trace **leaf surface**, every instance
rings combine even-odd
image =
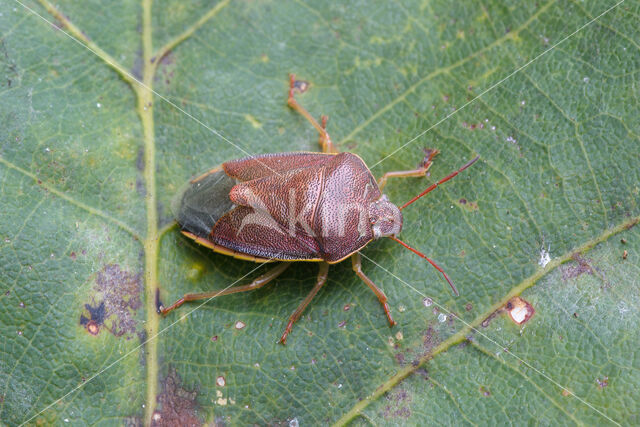
[[[104,424],[193,422],[256,423],[448,423],[637,424],[640,379],[638,294],[640,194],[640,37],[637,24],[640,2],[515,2],[366,2],[344,5],[333,2],[133,2],[115,6],[99,2],[42,2],[0,4],[0,305],[0,420],[4,423]],[[173,223],[172,199],[187,180],[228,160],[252,154],[318,150],[316,130],[286,105],[289,72],[311,84],[297,99],[315,116],[329,115],[329,132],[340,150],[361,155],[374,174],[416,168],[428,147],[441,150],[426,179],[390,179],[384,192],[399,205],[478,154],[481,161],[404,211],[403,240],[438,261],[462,293],[455,298],[440,273],[392,241],[373,242],[363,252],[363,271],[387,294],[397,325],[391,329],[375,296],[354,274],[348,261],[331,267],[328,282],[295,325],[286,346],[277,343],[289,316],[313,286],[318,265],[297,263],[264,289],[185,305],[163,319],[155,313],[155,291],[167,304],[189,292],[202,292],[244,283],[264,272],[265,267],[216,254],[184,238]],[[520,326],[508,317],[518,295],[534,316]]]

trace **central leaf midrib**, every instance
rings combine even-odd
[[[155,143],[152,84],[156,67],[152,66],[152,56],[153,52],[151,18],[151,0],[143,0],[142,9],[142,20],[143,84],[134,86],[137,97],[137,112],[142,122],[144,139],[144,174],[146,189],[145,203],[146,207],[147,233],[144,240],[145,262],[144,270],[145,284],[145,310],[146,320],[145,327],[147,340],[145,346],[147,379],[145,414],[145,422],[150,424],[156,405],[156,399],[158,387],[158,348],[156,336],[159,328],[159,317],[156,312],[155,301],[155,290],[157,286],[158,238],[158,224],[156,195],[155,156]]]

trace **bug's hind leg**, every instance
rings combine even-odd
[[[371,279],[370,279],[362,272],[361,265],[361,259],[360,254],[357,252],[351,256],[352,264],[353,269],[359,278],[364,281],[375,294],[378,298],[387,316],[390,326],[394,326],[396,323],[393,319],[391,315],[390,309],[387,303],[387,298],[383,291],[376,286]]]
[[[388,178],[403,177],[424,177],[431,166],[433,162],[433,158],[440,152],[436,149],[425,149],[425,156],[422,162],[418,168],[411,170],[386,172],[378,181],[378,185],[381,191],[386,184]]]
[[[248,285],[233,287],[227,289],[201,293],[186,294],[181,298],[168,307],[163,307],[161,303],[157,300],[157,307],[158,313],[165,315],[182,305],[185,302],[212,298],[224,295],[254,290],[263,287],[281,274],[290,266],[291,262],[282,262],[257,278]]]
[[[283,334],[279,341],[283,344],[285,344],[288,335],[291,331],[294,323],[300,318],[305,309],[321,288],[326,282],[328,275],[329,264],[322,262],[320,264],[317,279],[315,286],[291,316]]]
[[[316,121],[307,110],[302,107],[297,101],[293,95],[296,90],[301,91],[305,90],[303,87],[303,82],[295,80],[295,74],[290,74],[290,85],[288,99],[288,105],[303,116],[315,127],[319,134],[319,142],[323,152],[326,153],[338,153],[326,129],[328,117],[323,115],[321,118],[321,125]]]

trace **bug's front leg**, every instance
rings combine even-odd
[[[418,168],[411,170],[386,172],[378,181],[378,185],[381,191],[386,184],[388,178],[397,177],[424,177],[431,166],[433,162],[433,158],[440,152],[436,149],[425,149],[425,156],[422,162]]]
[[[353,269],[360,279],[364,281],[377,296],[388,318],[391,327],[397,324],[392,318],[389,306],[387,302],[387,298],[383,291],[376,286],[371,279],[370,279],[362,272],[361,259],[359,252],[357,252],[351,256],[352,264]]]
[[[321,288],[326,282],[328,276],[329,264],[321,261],[315,286],[291,316],[283,334],[280,340],[281,344],[285,344],[288,335],[291,331],[294,323],[299,319],[305,309]]]
[[[319,142],[323,152],[326,153],[336,153],[338,152],[331,140],[326,128],[328,117],[324,115],[321,118],[321,125],[316,121],[307,110],[298,103],[294,96],[296,90],[303,92],[308,84],[308,83],[296,80],[295,75],[290,73],[290,85],[288,99],[288,105],[299,113],[304,117],[315,127],[319,134]]]

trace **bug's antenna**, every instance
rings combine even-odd
[[[451,281],[448,276],[440,266],[439,266],[432,260],[417,250],[411,247],[402,241],[393,236],[388,236],[390,238],[416,254],[425,259],[435,268],[442,273],[444,277],[447,281],[451,287],[455,295],[459,297],[459,293],[457,289]],[[474,161],[478,159],[476,158],[470,163],[465,166],[466,167],[470,165]]]
[[[401,210],[408,206],[420,198],[424,196],[433,190],[439,185],[451,179],[467,168],[469,167],[479,159],[479,156],[476,157],[460,168],[439,181],[431,185],[425,190],[400,207],[398,208]]]

